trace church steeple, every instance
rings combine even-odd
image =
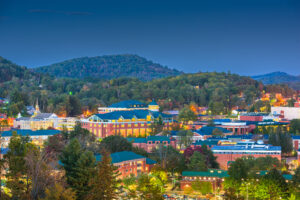
[[[38,99],[37,99],[35,107],[35,109],[34,113],[32,117],[34,117],[41,113],[40,110],[38,103]]]

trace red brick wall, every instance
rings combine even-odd
[[[228,166],[227,167],[228,161],[233,161],[239,158],[247,156],[252,156],[256,158],[259,157],[264,157],[269,156],[280,159],[281,161],[281,155],[273,155],[257,154],[220,154],[214,153],[214,157],[215,156],[217,157],[217,161],[219,164],[221,169],[227,170]]]
[[[245,121],[263,121],[263,116],[245,116],[241,115],[240,118],[240,120]]]

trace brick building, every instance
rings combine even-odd
[[[120,173],[119,178],[123,178],[127,177],[131,175],[138,176],[139,174],[149,172],[156,162],[150,159],[130,151],[123,151],[121,152],[117,152],[110,155],[112,160],[112,164],[117,167],[118,167],[118,172]],[[101,161],[101,155],[96,155],[96,161]]]
[[[158,148],[159,145],[167,146],[171,146],[175,148],[176,148],[176,141],[175,139],[168,136],[149,136],[145,138],[125,138],[130,142],[131,142],[134,147],[138,147],[143,149],[148,152],[151,152],[153,149]]]
[[[159,112],[147,110],[127,110],[125,111],[117,111],[101,114],[96,114],[86,119],[82,119],[81,122],[82,127],[88,130],[92,133],[97,137],[103,138],[112,135],[121,135],[124,137],[134,137],[145,136],[149,135],[151,129],[151,125],[154,121],[161,118],[164,125],[164,130],[170,130],[173,120],[172,115],[170,115]]]
[[[229,146],[215,146],[211,149],[213,153],[217,158],[217,162],[220,164],[220,168],[223,169],[227,169],[230,162],[234,161],[238,158],[240,158],[246,156],[252,156],[256,158],[259,157],[263,157],[270,156],[274,158],[278,158],[278,160],[281,160],[281,147],[279,146],[274,146],[262,144],[248,143],[242,143],[244,144],[240,144]]]

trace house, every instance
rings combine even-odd
[[[215,146],[211,148],[213,155],[217,157],[217,161],[220,165],[221,169],[227,169],[228,167],[228,163],[229,163],[236,160],[234,159],[240,158],[246,156],[252,156],[256,158],[259,157],[263,157],[270,156],[279,160],[281,160],[281,147],[279,146],[266,145],[261,142],[257,143],[251,142],[247,142],[245,143],[237,143],[236,145],[224,146]]]
[[[300,107],[271,107],[271,112],[273,115],[280,114],[280,118],[283,118],[288,120],[299,119],[300,119]]]
[[[169,130],[172,124],[173,120],[172,115],[170,115],[159,112],[147,110],[141,110],[131,110],[115,111],[107,113],[101,114],[95,114],[88,118],[80,120],[82,127],[88,130],[92,133],[97,137],[103,138],[112,135],[121,135],[124,137],[132,137],[145,136],[149,135],[151,129],[151,125],[154,121],[159,119],[161,117],[162,121],[164,124],[164,129]]]
[[[151,168],[157,163],[155,161],[130,151],[121,151],[123,152],[118,152],[110,154],[112,162],[112,164],[118,168],[119,176],[119,178],[123,178],[127,177],[131,175],[137,176],[142,173],[145,173],[150,172]],[[96,161],[101,161],[102,156],[100,155],[96,155]]]
[[[194,142],[190,145],[192,148],[199,147],[203,147],[201,146],[205,145],[209,148],[207,149],[211,149],[211,148],[218,145],[219,143],[219,141],[217,140],[212,140],[208,139],[206,140],[199,140],[195,142]]]
[[[239,116],[239,120],[244,121],[263,121],[267,119],[269,119],[269,114],[267,113],[261,113],[251,112],[249,113],[244,113]]]
[[[173,138],[169,136],[149,136],[145,138],[125,138],[130,142],[131,142],[134,147],[142,148],[143,149],[148,152],[150,152],[154,149],[159,147],[159,145],[167,146],[171,146],[175,148],[176,148],[176,140]]]

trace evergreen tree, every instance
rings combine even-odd
[[[111,158],[108,152],[102,152],[101,161],[97,164],[95,172],[93,176],[89,181],[88,185],[91,189],[87,195],[86,200],[109,200],[116,199],[118,196],[118,188],[119,182],[117,179],[118,174],[115,172],[116,168],[112,165],[111,160]]]
[[[6,174],[7,182],[7,186],[11,191],[12,197],[10,198],[15,199],[29,198],[30,194],[30,181],[28,176],[27,175],[27,168],[26,164],[25,157],[29,149],[34,147],[29,143],[29,138],[18,135],[14,132],[13,135],[10,140],[9,147],[8,145],[9,150],[5,156],[4,157],[7,162],[8,166],[8,173]]]
[[[83,199],[87,194],[90,190],[90,186],[88,184],[90,180],[94,174],[94,169],[96,160],[92,152],[88,151],[83,151],[80,146],[79,141],[76,139],[72,139],[70,143],[63,151],[61,155],[61,161],[65,170],[66,174],[67,182],[70,186],[76,193],[77,199]]]
[[[191,162],[187,165],[189,170],[194,171],[207,171],[206,161],[204,156],[199,152],[195,151],[191,157],[190,161]]]

